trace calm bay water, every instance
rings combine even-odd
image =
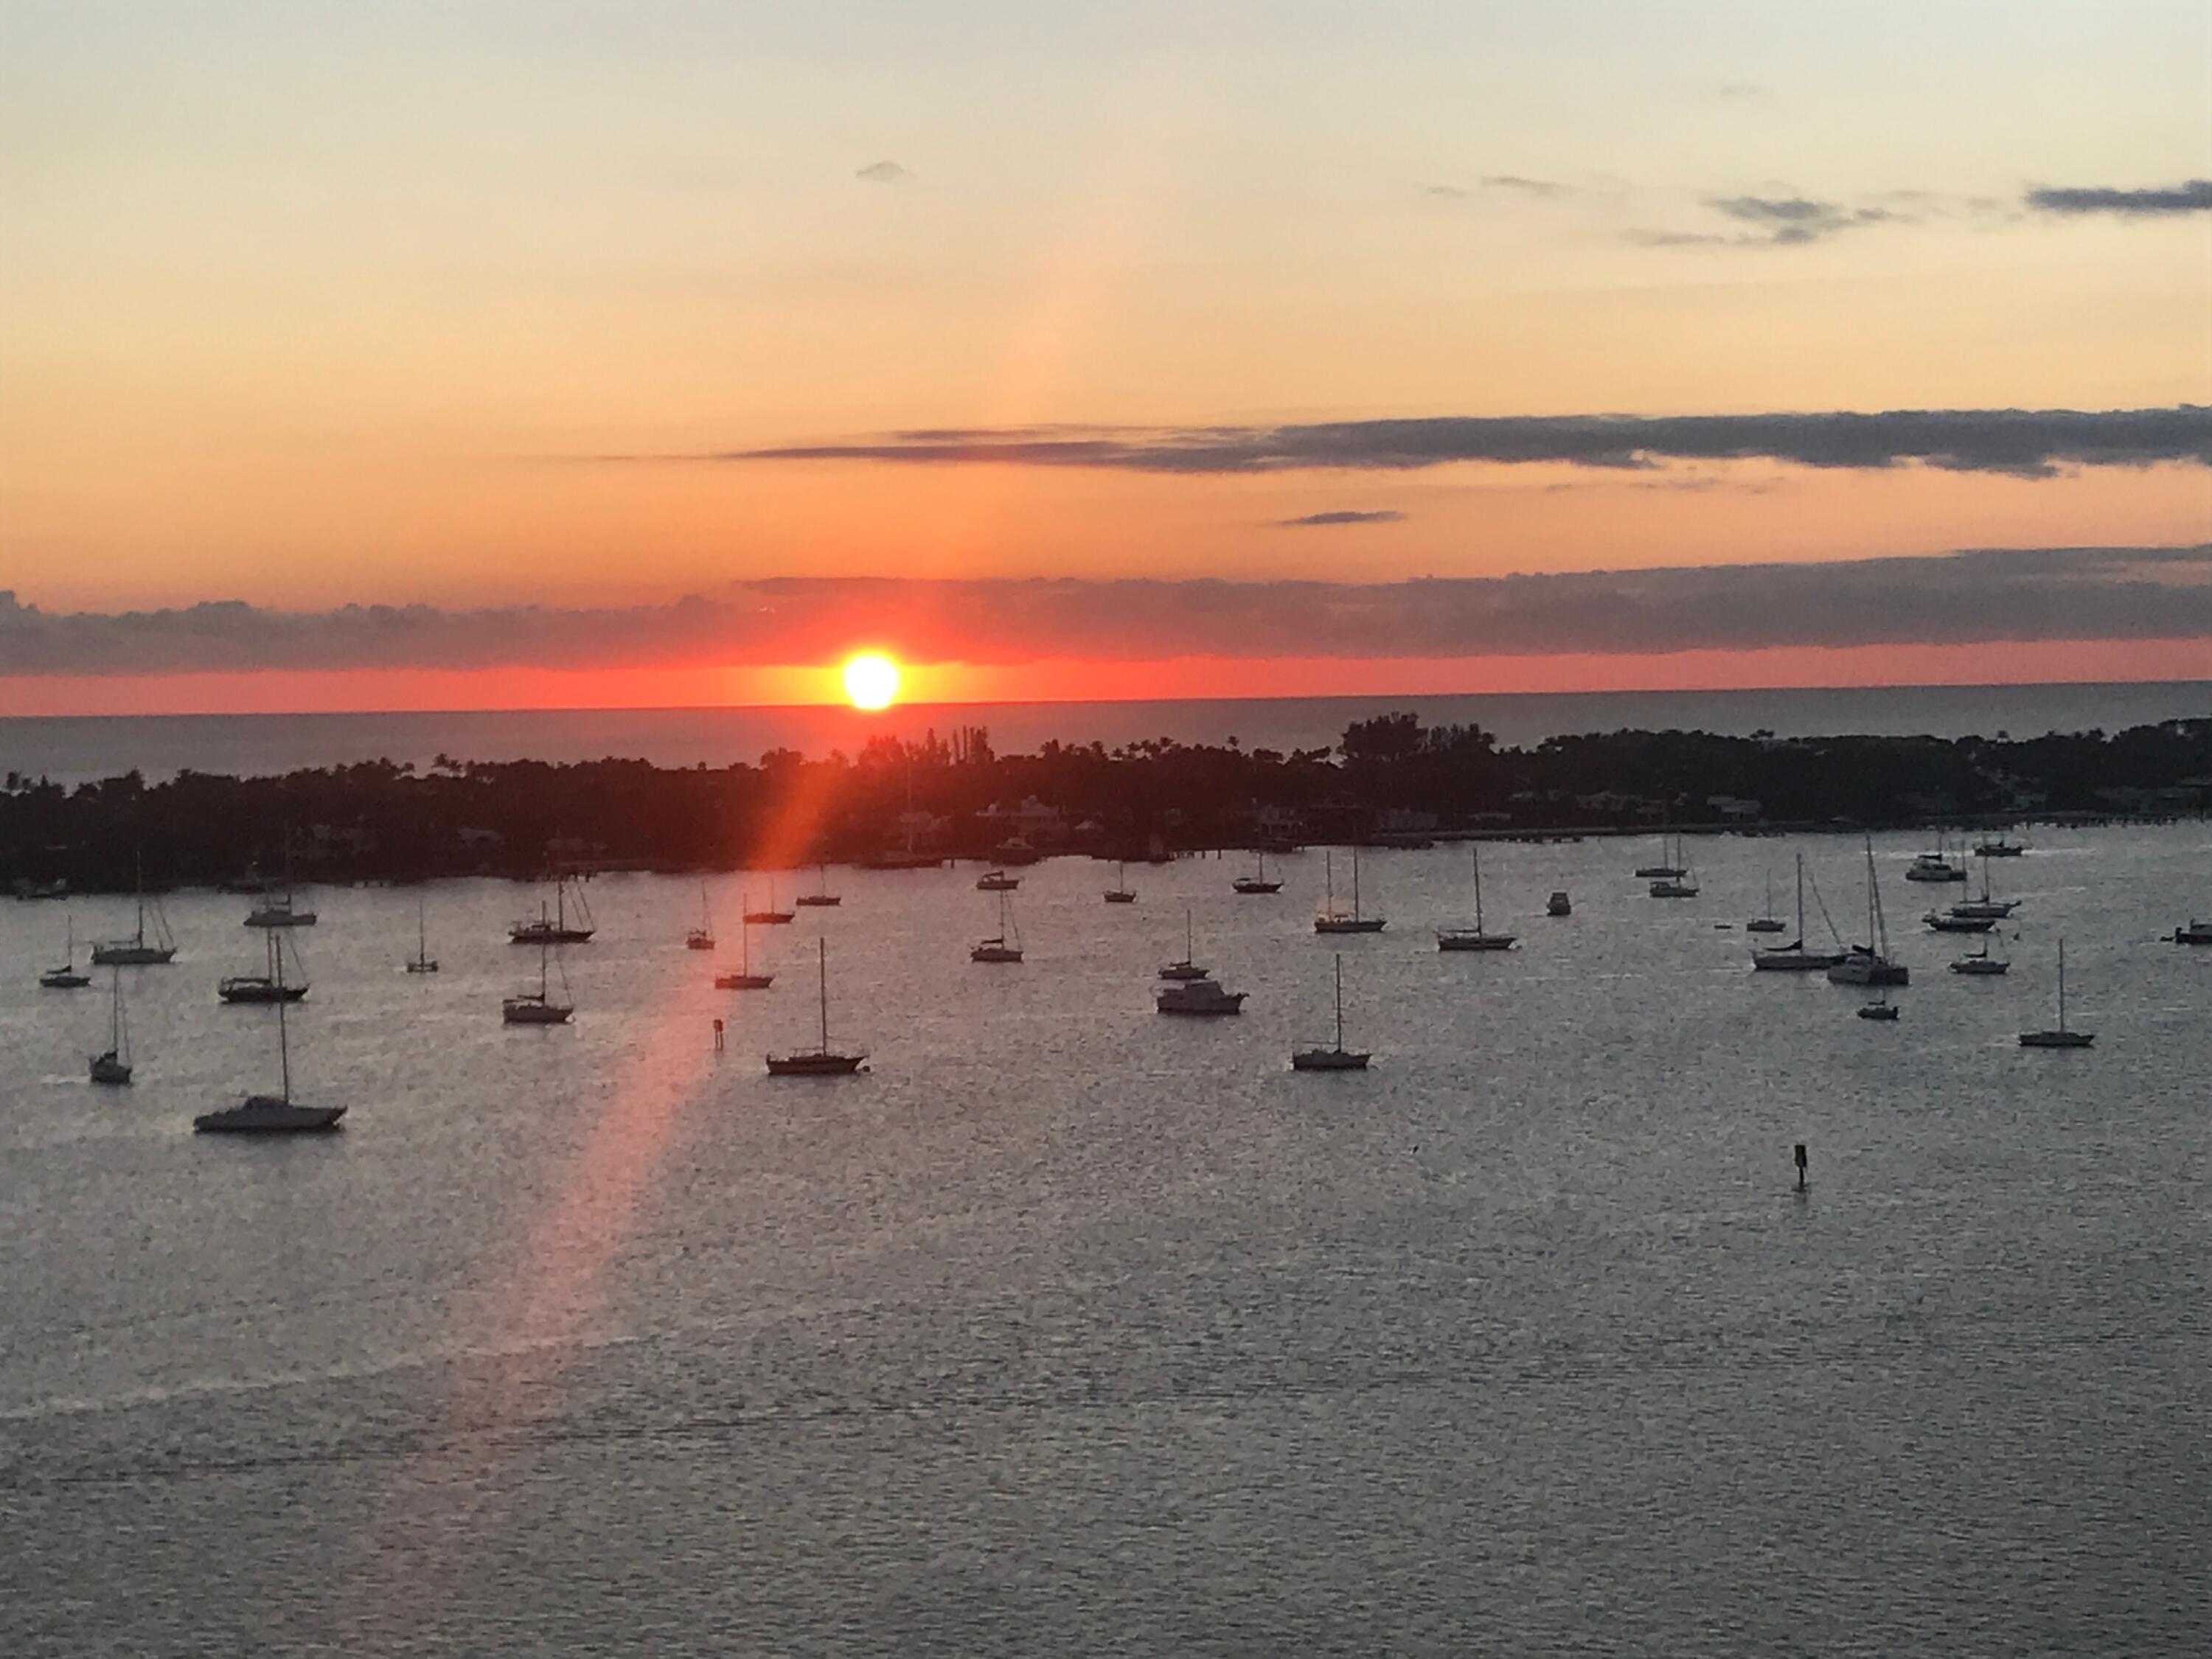
[[[1764,729],[1792,737],[1843,733],[2033,736],[2098,727],[2112,731],[2172,719],[2212,715],[2212,682],[1768,690],[909,706],[872,716],[830,708],[386,713],[325,714],[0,718],[0,769],[70,782],[137,769],[157,778],[185,768],[214,774],[259,775],[383,758],[425,765],[441,752],[463,759],[571,762],[616,756],[682,767],[754,761],[777,746],[821,757],[836,747],[852,754],[878,732],[908,737],[981,724],[1001,753],[1032,752],[1046,742],[1122,744],[1153,738],[1288,750],[1332,746],[1351,722],[1395,709],[1417,709],[1428,724],[1477,723],[1517,746],[1559,735],[1621,729],[1700,729],[1742,736]]]
[[[428,890],[435,977],[407,977],[414,893],[322,890],[301,947],[315,989],[293,1023],[298,1094],[352,1107],[340,1136],[263,1146],[192,1137],[191,1115],[275,1078],[274,1016],[216,1005],[213,980],[255,957],[236,897],[173,896],[179,964],[127,974],[139,1084],[96,1095],[82,1065],[106,1033],[106,994],[35,989],[63,931],[57,906],[0,906],[0,1650],[10,1654],[450,1651],[2051,1653],[2198,1651],[2211,1617],[2209,953],[2157,942],[2191,908],[2212,909],[2204,825],[2045,833],[1998,878],[2026,898],[2008,979],[1948,976],[1957,943],[1920,934],[1905,840],[1876,843],[1910,987],[1895,1026],[1856,1020],[1854,992],[1747,970],[1747,918],[1796,842],[1692,841],[1705,896],[1673,905],[1644,897],[1631,843],[1497,847],[1484,858],[1491,922],[1523,934],[1510,957],[1439,956],[1428,930],[1468,906],[1463,850],[1374,854],[1364,872],[1387,934],[1330,942],[1310,933],[1321,856],[1289,859],[1279,899],[1232,897],[1233,860],[1131,871],[1138,906],[1102,905],[1109,866],[1060,860],[1028,872],[1016,902],[1028,963],[972,967],[963,947],[995,922],[972,871],[833,873],[845,904],[755,935],[779,975],[768,994],[721,994],[681,941],[698,888],[643,876],[592,884],[600,938],[566,954],[578,1022],[551,1032],[503,1030],[497,1000],[536,968],[502,937],[526,890],[463,882]],[[769,1080],[759,1053],[811,1036],[815,929],[830,939],[833,1032],[872,1048],[874,1071],[848,1082]],[[1154,966],[1180,952],[1188,903],[1203,959],[1252,998],[1240,1020],[1178,1023],[1149,1012]],[[1294,1075],[1288,1049],[1327,1033],[1331,951],[1344,953],[1350,1041],[1377,1053],[1367,1075]],[[2088,1053],[2023,1053],[2014,1034],[2047,1023],[2059,935]],[[1854,848],[1805,842],[1838,921],[1863,902]],[[80,904],[79,938],[127,926],[118,902]],[[712,884],[729,959],[742,878]],[[1790,1146],[1810,1144],[1813,1190],[1793,1194]],[[1574,917],[1535,914],[1565,884]]]

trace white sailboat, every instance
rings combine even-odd
[[[726,990],[761,990],[769,988],[774,980],[773,973],[756,973],[750,968],[750,922],[741,920],[741,966],[738,973],[716,975],[714,983],[716,988]],[[749,895],[740,903],[749,908]]]
[[[48,989],[76,989],[88,988],[90,982],[89,975],[77,969],[75,963],[73,917],[65,917],[65,956],[64,963],[42,971],[39,976],[40,987]]]
[[[1183,958],[1164,965],[1158,970],[1158,977],[1166,981],[1194,982],[1208,979],[1210,970],[1194,963],[1194,935],[1191,909],[1186,907],[1186,952]]]
[[[687,932],[684,943],[688,950],[710,952],[715,949],[715,939],[713,930],[710,902],[706,884],[702,880],[700,886],[702,906],[701,925]]]
[[[999,931],[996,935],[981,939],[971,948],[970,957],[975,963],[1007,964],[1022,963],[1024,954],[1017,928],[1011,916],[1009,895],[1004,889],[998,891]]]
[[[536,991],[525,990],[508,996],[502,1002],[502,1019],[504,1024],[521,1025],[552,1025],[569,1023],[574,1010],[563,966],[559,966],[563,985],[563,999],[556,1000],[550,995],[548,975],[552,947],[550,942],[540,942],[540,975]]]
[[[1362,913],[1359,850],[1356,842],[1352,848],[1352,907],[1348,915],[1336,909],[1333,882],[1333,853],[1325,849],[1325,904],[1322,913],[1315,919],[1314,931],[1322,934],[1380,933],[1387,924],[1382,917],[1367,917]]]
[[[1450,951],[1501,951],[1513,948],[1516,936],[1508,933],[1490,933],[1485,927],[1479,844],[1471,844],[1475,918],[1474,928],[1437,928],[1435,933],[1438,950]]]
[[[830,1048],[827,1018],[826,969],[826,939],[817,939],[820,1024],[818,1045],[814,1050],[765,1055],[765,1066],[771,1076],[828,1076],[848,1075],[864,1070],[866,1050],[842,1052]]]
[[[280,1003],[278,1021],[282,1084],[278,1096],[250,1095],[236,1106],[208,1113],[194,1119],[194,1131],[203,1133],[276,1133],[324,1131],[336,1129],[347,1109],[345,1106],[314,1107],[292,1101],[285,1005]]]
[[[148,907],[144,891],[142,860],[136,860],[136,922],[132,937],[96,944],[92,947],[91,961],[94,965],[166,965],[173,962],[177,950],[158,900],[153,908],[154,938],[148,937]]]
[[[418,943],[416,953],[406,962],[405,967],[407,973],[417,975],[440,972],[439,961],[429,957],[427,951],[427,920],[425,896],[418,891]]]
[[[2037,1048],[2086,1048],[2094,1042],[2094,1034],[2068,1028],[2067,1016],[2064,942],[2062,938],[2057,945],[2057,1022],[2055,1029],[2021,1033],[2018,1038],[2020,1047]]]
[[[1804,895],[1805,874],[1802,854],[1796,857],[1796,936],[1788,945],[1765,949],[1755,949],[1752,957],[1755,970],[1790,972],[1822,971],[1835,968],[1844,960],[1844,952],[1808,951],[1805,947]]]
[[[1342,968],[1342,956],[1334,956],[1334,1004],[1335,1031],[1333,1043],[1328,1048],[1315,1047],[1294,1051],[1291,1059],[1294,1071],[1340,1071],[1366,1069],[1371,1055],[1365,1052],[1346,1050],[1344,1045]]]
[[[1866,842],[1867,878],[1869,898],[1869,943],[1851,945],[1842,960],[1828,969],[1827,976],[1832,983],[1866,987],[1901,986],[1909,983],[1909,969],[1889,959],[1885,918],[1869,837]]]
[[[111,1041],[106,1051],[88,1059],[89,1081],[104,1085],[127,1085],[131,1083],[133,1072],[119,968],[111,969],[112,989]]]

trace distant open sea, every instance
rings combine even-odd
[[[1698,729],[1723,733],[2033,736],[2053,731],[2118,729],[2176,718],[2212,715],[2212,682],[2197,682],[1281,699],[910,705],[874,716],[826,707],[0,718],[0,769],[70,782],[137,769],[155,779],[183,771],[258,775],[383,758],[425,765],[441,753],[465,760],[641,758],[663,766],[728,765],[782,746],[819,757],[836,748],[852,753],[878,732],[908,737],[981,725],[1000,753],[1032,751],[1048,740],[1109,746],[1157,738],[1285,750],[1332,745],[1349,723],[1389,710],[1413,709],[1429,724],[1476,723],[1521,747],[1554,735],[1622,729]]]

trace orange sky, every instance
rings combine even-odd
[[[1752,461],[1626,475],[1559,465],[1198,476],[959,465],[613,460],[848,440],[902,428],[1068,422],[1206,425],[1461,415],[2147,408],[2212,401],[2212,212],[2045,212],[2039,185],[2147,191],[2212,176],[2212,14],[2157,0],[2026,0],[1995,30],[1984,7],[1875,3],[1848,9],[1570,0],[1555,8],[1204,9],[1132,3],[1104,15],[952,0],[921,20],[890,0],[795,9],[585,0],[548,30],[518,15],[211,3],[129,15],[92,6],[10,13],[0,52],[0,586],[48,611],[117,611],[228,598],[300,611],[349,604],[635,605],[771,574],[1309,576],[1348,580],[1860,556],[1982,546],[2181,544],[2212,540],[2212,468],[2096,466],[2035,481],[1990,472],[1818,470]],[[10,682],[0,655],[0,707],[273,706],[785,697],[817,683],[769,663],[661,672],[589,680],[536,670],[302,680],[236,667],[179,685],[84,676]],[[1441,684],[1735,684],[1816,671],[1787,661],[1559,659],[1434,665]],[[1223,684],[1202,666],[1078,673],[1046,659],[1017,671],[939,675],[946,695],[1093,696],[1097,684]],[[1988,678],[1880,652],[1819,673]],[[1332,510],[1400,514],[1390,524],[1286,531],[1280,521]],[[2006,675],[2067,676],[2071,647],[2006,658]],[[1377,690],[1432,672],[1401,662],[1341,671]]]

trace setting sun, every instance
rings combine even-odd
[[[855,708],[866,710],[878,710],[887,708],[898,695],[901,677],[898,666],[889,656],[872,651],[854,656],[844,665],[842,678],[846,695]]]

